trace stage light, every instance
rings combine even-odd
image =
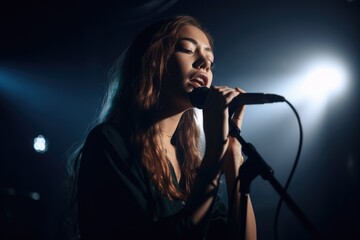
[[[300,79],[299,85],[297,89],[302,96],[313,103],[317,103],[320,104],[325,102],[323,101],[331,100],[330,97],[333,98],[338,96],[338,94],[344,93],[347,87],[348,79],[348,72],[345,67],[341,62],[334,59],[321,59],[310,64],[304,69],[304,73]]]
[[[331,102],[333,106],[341,103],[340,99],[342,99],[349,88],[351,77],[351,72],[343,58],[335,54],[327,53],[318,53],[316,54],[308,54],[307,57],[300,59],[302,63],[297,64],[298,71],[294,72],[293,75],[288,76],[276,85],[271,86],[268,91],[277,93],[283,96],[302,111],[302,116],[305,112],[310,114],[312,119],[314,119],[316,115],[321,116]]]
[[[253,87],[256,91],[268,93],[273,93],[284,96],[297,110],[301,119],[306,139],[306,141],[315,140],[319,133],[318,129],[322,126],[326,117],[336,115],[336,111],[343,108],[346,105],[351,93],[350,91],[353,79],[352,69],[346,56],[333,50],[320,51],[315,49],[313,52],[304,52],[287,65],[288,69],[284,72],[269,77],[269,81],[262,81],[263,78],[259,79]],[[272,128],[275,122],[290,123],[294,122],[288,108],[281,104],[269,104],[265,106],[248,106],[245,118],[244,125],[244,130],[260,135]],[[263,87],[259,88],[259,81]],[[249,92],[253,90],[245,89]],[[260,122],[263,118],[265,122]]]
[[[302,118],[307,130],[311,132],[315,131],[326,115],[331,113],[327,109],[329,105],[334,109],[338,106],[342,106],[342,101],[349,86],[351,75],[346,63],[339,56],[328,54],[323,54],[321,55],[313,55],[304,60],[305,63],[301,69],[297,77],[295,77],[290,97],[295,105],[300,109]]]
[[[33,146],[35,151],[39,153],[45,153],[48,149],[48,142],[44,136],[42,135],[38,135],[35,139],[34,137],[34,142]]]
[[[338,54],[329,52],[321,52],[315,53],[309,53],[306,58],[301,59],[304,64],[299,64],[299,71],[293,75],[287,85],[283,85],[283,91],[289,101],[294,104],[299,111],[303,124],[305,128],[305,132],[309,135],[315,134],[317,129],[324,120],[323,118],[339,107],[343,106],[344,102],[342,100],[346,99],[347,94],[351,81],[351,71],[344,57],[342,57]],[[331,105],[331,109],[327,108]]]

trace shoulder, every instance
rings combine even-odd
[[[141,166],[138,162],[138,159],[131,154],[128,142],[124,139],[128,138],[122,136],[119,126],[115,123],[103,123],[96,126],[90,131],[83,147],[81,159],[81,165],[83,172],[83,176],[85,176],[84,171],[87,175],[87,178],[93,178],[95,172],[101,176],[103,176],[101,181],[110,181],[119,184],[124,188],[125,184],[127,189],[134,189],[136,188],[145,189],[143,182],[146,176]]]
[[[125,142],[124,137],[121,135],[119,126],[115,123],[101,123],[91,129],[86,139],[85,144],[86,142],[97,141],[102,141],[106,140],[110,142],[118,141],[123,142]]]
[[[88,150],[93,151],[100,148],[100,149],[105,150],[103,149],[114,151],[123,159],[127,158],[129,154],[128,149],[128,144],[125,139],[127,139],[120,133],[120,129],[117,123],[102,123],[92,128],[87,137],[84,144],[84,151]]]
[[[114,123],[101,123],[92,128],[89,133],[87,139],[91,139],[93,138],[100,137],[111,138],[114,134],[119,135],[119,127]]]

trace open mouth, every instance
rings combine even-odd
[[[201,87],[205,85],[203,80],[199,78],[194,78],[196,79],[191,79],[190,81],[194,87]]]
[[[194,73],[194,77],[193,75],[190,80],[191,84],[195,87],[201,87],[206,86],[206,85],[208,81],[207,75],[204,73],[196,73],[195,75]]]

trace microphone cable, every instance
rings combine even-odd
[[[298,148],[294,163],[292,168],[285,185],[284,189],[286,193],[288,189],[299,161],[300,156],[302,148],[303,140],[303,131],[301,121],[298,113],[295,108],[290,102],[285,99],[285,101],[290,107],[293,111],[296,117],[298,123],[299,129],[299,141]],[[283,199],[284,198],[280,197],[276,210],[274,220],[274,234],[275,240],[278,240],[278,225],[279,215],[280,209],[282,205]]]
[[[294,174],[299,161],[300,155],[302,150],[303,140],[303,130],[300,118],[298,113],[295,108],[290,102],[285,99],[284,102],[286,102],[290,107],[293,111],[296,117],[298,123],[299,129],[299,142],[297,151],[294,163],[287,180],[285,184],[284,190],[286,193],[289,187],[289,186]],[[274,220],[274,223],[273,228],[275,240],[278,240],[278,225],[279,215],[283,200],[281,196],[280,198],[276,209]],[[233,203],[233,199],[237,190],[236,191],[238,182],[239,184],[240,176],[238,176],[233,187],[232,191],[230,195],[229,207],[231,207]]]

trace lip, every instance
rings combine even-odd
[[[196,87],[200,87],[207,86],[208,80],[208,75],[207,77],[206,73],[202,72],[197,72],[190,77],[190,82]]]

